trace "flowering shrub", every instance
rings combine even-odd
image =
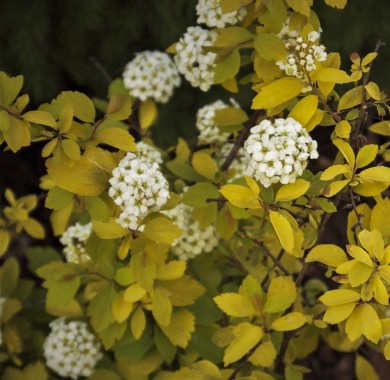
[[[91,98],[78,91],[65,91],[36,109],[29,107],[29,95],[21,93],[24,78],[0,72],[0,143],[6,155],[38,146],[45,169],[37,194],[23,195],[6,188],[0,211],[0,380],[80,379],[98,380],[253,379],[302,379],[312,371],[314,378],[318,373],[310,360],[321,345],[354,358],[356,378],[378,378],[368,353],[379,352],[383,361],[390,360],[390,315],[388,310],[390,283],[390,235],[388,190],[390,183],[389,150],[388,96],[369,78],[382,44],[379,40],[372,52],[363,57],[351,53],[352,67],[347,71],[340,68],[343,57],[318,43],[322,29],[309,0],[254,1],[200,0],[195,10],[199,22],[209,27],[191,26],[167,50],[173,57],[158,51],[141,52],[110,85],[108,99]],[[152,142],[157,133],[166,133],[155,126],[161,110],[179,84],[178,71],[198,92],[219,85],[229,94],[252,96],[251,103],[214,99],[193,114],[199,136],[195,144],[180,138],[164,151]],[[340,241],[328,239],[331,218],[341,210]],[[330,7],[344,8],[347,0],[324,0]],[[333,163],[320,155],[328,149]],[[45,208],[46,212],[36,215],[34,211]]]

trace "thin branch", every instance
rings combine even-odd
[[[353,209],[355,214],[357,218],[357,224],[360,228],[362,231],[364,228],[361,220],[361,216],[363,216],[358,212],[354,197],[354,195],[351,187],[347,187],[349,188],[349,193],[352,204]]]
[[[90,56],[89,59],[94,65],[101,73],[108,83],[110,83],[112,80],[111,76],[108,73],[108,72],[102,64],[98,61],[96,57],[92,56]]]
[[[244,127],[234,144],[232,148],[221,167],[222,172],[228,169],[235,158],[239,150],[244,144],[245,141],[249,135],[251,128],[255,125],[258,118],[264,111],[262,110],[255,110],[252,114],[250,118],[245,122]]]

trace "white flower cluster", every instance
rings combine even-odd
[[[157,51],[145,51],[136,54],[136,57],[126,65],[123,74],[124,85],[129,91],[130,95],[143,101],[149,98],[153,98],[156,102],[165,103],[169,100],[173,93],[174,88],[180,85],[180,77],[175,65],[169,56],[165,53]]]
[[[318,42],[320,37],[320,33],[316,31],[308,32],[307,42],[300,36],[294,39],[291,39],[284,45],[289,52],[285,60],[277,61],[276,63],[281,70],[284,70],[287,75],[296,77],[306,82],[308,81],[307,74],[316,69],[316,62],[321,62],[326,60],[327,54],[323,45],[319,45]],[[311,91],[312,87],[308,84],[303,90],[302,92]]]
[[[295,182],[296,178],[301,175],[306,167],[309,158],[313,159],[318,158],[317,146],[317,142],[311,138],[306,129],[301,126],[301,124],[292,118],[278,118],[273,123],[268,120],[264,120],[258,125],[251,128],[251,133],[244,145],[248,160],[247,176],[248,175],[253,177],[266,187],[278,182],[285,184]]]
[[[129,152],[119,163],[118,167],[113,170],[112,176],[109,181],[111,185],[108,193],[117,205],[121,207],[122,212],[116,222],[120,224],[123,228],[128,228],[134,230],[138,229],[138,222],[151,212],[156,211],[164,205],[169,198],[169,186],[167,181],[159,169],[158,163],[153,163],[148,161],[143,157],[134,153]]]
[[[228,182],[233,181],[234,179],[242,177],[246,175],[246,171],[248,164],[246,155],[244,149],[240,148],[237,154],[229,167],[230,170],[235,170],[233,175]],[[217,151],[216,154],[216,160],[218,165],[221,166],[232,149],[234,144],[230,142],[223,144]]]
[[[0,297],[0,320],[2,315],[2,310],[4,302],[5,302],[5,298],[4,297]],[[0,347],[3,343],[3,339],[2,335],[1,324],[0,325]]]
[[[90,258],[85,249],[85,244],[91,234],[92,230],[92,222],[84,225],[77,223],[75,225],[68,227],[61,237],[60,242],[65,246],[63,250],[65,257],[68,262],[78,263],[84,263],[89,262]]]
[[[176,44],[176,52],[174,59],[180,73],[183,74],[187,81],[189,81],[193,87],[198,87],[203,91],[208,91],[213,83],[214,73],[214,62],[216,54],[212,52],[204,52],[203,47],[208,46],[212,46],[217,36],[216,32],[204,29],[198,26],[193,27],[188,27],[186,32]]]
[[[203,230],[200,227],[197,221],[192,218],[192,208],[189,206],[184,204],[180,204],[171,210],[164,211],[164,214],[171,218],[174,223],[183,231],[182,235],[174,242],[171,248],[173,254],[177,256],[182,260],[187,260],[195,257],[203,252],[211,252],[218,244],[218,239],[216,229],[212,225]]]
[[[162,156],[159,150],[153,146],[142,141],[138,141],[140,142],[136,143],[137,149],[137,154],[142,157],[146,160],[152,163],[154,163],[161,164],[163,161]]]
[[[286,42],[288,42],[292,44],[295,42],[296,37],[298,37],[299,33],[299,31],[295,29],[290,29],[290,17],[288,17],[282,28],[278,34],[276,35],[281,39],[282,39]]]
[[[223,28],[227,25],[233,25],[242,20],[245,16],[247,12],[246,7],[241,7],[234,11],[226,13],[223,13],[220,4],[220,0],[198,0],[198,4],[196,6],[196,12],[198,16],[197,23],[206,25],[211,28],[215,27],[219,28]]]
[[[47,366],[63,377],[74,379],[91,375],[97,362],[101,359],[102,355],[100,351],[101,346],[95,336],[89,331],[86,323],[79,321],[71,321],[67,322],[64,318],[58,318],[50,323],[51,331],[47,337],[43,345],[43,354],[46,359]]]
[[[219,100],[218,100],[213,103],[204,106],[197,111],[196,120],[196,127],[200,133],[198,137],[198,142],[201,144],[220,144],[226,142],[228,137],[230,133],[226,133],[222,132],[214,122],[214,118],[217,111],[230,106]],[[231,99],[232,106],[238,107],[238,103]]]

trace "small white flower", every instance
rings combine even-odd
[[[223,28],[227,25],[233,25],[242,20],[245,16],[247,12],[245,7],[241,7],[234,11],[227,13],[222,13],[219,0],[198,0],[198,4],[196,6],[196,12],[198,16],[197,23],[206,25],[211,28],[214,27]]]
[[[167,53],[156,51],[145,51],[136,54],[136,57],[126,65],[123,74],[123,79],[124,85],[129,91],[130,95],[143,101],[150,98],[154,99],[156,102],[165,103],[171,98],[175,87],[180,86],[180,77],[177,68]]]
[[[317,31],[313,31],[308,33],[308,41],[313,42],[317,41],[318,39],[319,41],[320,35]]]
[[[142,141],[136,143],[137,149],[137,154],[143,157],[148,161],[152,163],[154,163],[161,164],[163,161],[162,156],[159,150],[153,146],[146,143]]]
[[[79,263],[84,263],[89,262],[90,258],[85,249],[85,245],[92,231],[92,222],[84,225],[77,223],[75,225],[68,227],[61,237],[60,242],[65,246],[63,250],[65,257],[68,262]]]
[[[317,144],[310,136],[306,130],[295,120],[291,118],[284,119],[279,118],[274,121],[274,128],[270,129],[270,120],[265,120],[255,127],[251,128],[251,133],[244,145],[247,157],[247,167],[246,174],[253,177],[260,182],[263,186],[268,187],[273,183],[283,183],[283,184],[295,182],[296,178],[301,175],[306,167],[309,158],[317,158],[318,154],[316,150]],[[269,140],[268,144],[262,144],[262,140]],[[261,152],[258,150],[261,145]]]
[[[47,337],[43,345],[43,354],[46,360],[46,365],[59,375],[66,378],[77,379],[81,377],[88,377],[93,373],[95,366],[102,356],[100,351],[101,346],[96,337],[90,332],[86,323],[81,321],[75,321],[67,322],[65,318],[58,318],[50,323],[51,331]]]
[[[176,53],[174,57],[175,62],[179,71],[193,87],[198,87],[203,91],[207,91],[213,83],[215,63],[214,62],[216,54],[212,52],[206,52],[203,48],[207,46],[212,46],[217,36],[216,32],[204,29],[197,26],[195,27],[188,27],[186,32],[179,40],[176,44]]]

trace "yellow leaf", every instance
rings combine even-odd
[[[43,227],[39,222],[32,218],[29,218],[23,222],[23,227],[27,233],[31,236],[36,239],[43,239],[45,236],[45,231]]]
[[[239,89],[238,88],[238,84],[236,78],[231,78],[219,84],[223,87],[223,88],[232,93],[238,93]]]
[[[313,130],[322,120],[324,116],[325,112],[319,109],[316,109],[315,113],[305,126],[306,130],[309,132]]]
[[[369,164],[374,160],[377,154],[378,149],[378,145],[374,144],[370,144],[362,147],[359,151],[356,158],[356,168],[361,168],[368,165]]]
[[[153,124],[157,117],[158,113],[157,108],[154,101],[150,99],[145,100],[147,101],[141,102],[138,112],[138,117],[140,125],[142,129],[146,129],[148,128]]]
[[[175,280],[165,281],[162,286],[166,290],[170,293],[170,299],[173,306],[187,306],[192,304],[205,292],[205,288],[198,282],[187,275],[185,275]]]
[[[135,311],[133,313],[131,319],[130,326],[133,337],[138,340],[141,336],[144,330],[146,325],[146,321],[145,314],[142,309],[141,307],[137,307]]]
[[[30,122],[42,125],[49,126],[54,128],[56,125],[55,119],[54,118],[50,113],[45,111],[36,110],[34,111],[29,111],[22,115],[23,119],[24,119]]]
[[[377,57],[378,53],[376,52],[370,52],[372,53],[368,53],[362,60],[361,66],[365,66],[369,64]]]
[[[257,51],[260,56],[267,60],[271,60],[276,61],[284,59],[286,56],[286,51],[284,42],[275,34],[271,33],[262,33],[256,35],[253,42],[255,50]]]
[[[351,173],[351,170],[349,166],[344,164],[345,165],[334,165],[327,168],[321,175],[320,179],[323,181],[327,181],[332,179],[341,174],[347,173]]]
[[[97,137],[100,141],[100,142],[105,144],[127,152],[132,151],[130,152],[134,152],[137,150],[136,145],[133,138],[128,131],[118,127],[109,127],[98,131]]]
[[[261,328],[252,324],[244,322],[239,324],[235,326],[233,332],[235,336],[234,340],[230,343],[228,347],[226,348],[223,360],[225,367],[230,364],[235,362],[242,358],[252,347],[260,341],[263,336],[263,332]]]
[[[55,237],[56,236],[62,235],[66,228],[68,224],[68,222],[72,214],[74,203],[70,201],[67,205],[60,209],[56,210],[53,211],[50,216],[50,220],[54,233]]]
[[[115,95],[111,97],[106,111],[108,119],[118,121],[127,119],[131,114],[132,110],[132,106],[130,98],[126,95]]]
[[[182,230],[173,223],[169,218],[161,216],[150,220],[146,223],[143,232],[142,230],[142,235],[153,241],[163,244],[171,244],[182,234]]]
[[[261,88],[260,92],[254,97],[252,104],[252,109],[265,109],[275,107],[288,101],[299,95],[305,83],[296,78],[289,77],[285,77],[277,80]]]
[[[337,147],[342,154],[346,160],[352,171],[355,165],[355,157],[354,153],[350,144],[343,140],[336,138],[338,139],[333,140],[333,144]]]
[[[50,156],[53,152],[55,148],[56,148],[59,141],[59,140],[60,139],[56,138],[51,140],[43,147],[42,152],[42,157],[46,157]]]
[[[347,250],[350,256],[351,256],[357,260],[371,267],[373,269],[374,265],[371,258],[367,252],[358,246],[352,245],[347,245]]]
[[[264,367],[268,367],[272,366],[275,360],[277,353],[272,341],[268,341],[261,344],[250,357],[249,361],[256,366]]]
[[[7,107],[13,103],[22,88],[23,84],[23,76],[19,75],[14,77],[9,77],[5,72],[0,72],[0,105]]]
[[[195,319],[192,313],[185,309],[177,309],[172,312],[171,320],[169,326],[159,326],[163,332],[173,344],[182,348],[186,348],[191,337],[192,332],[195,330]]]
[[[350,135],[352,127],[351,126],[349,122],[345,120],[343,120],[336,124],[335,131],[337,136],[344,139],[348,139]]]
[[[240,294],[234,293],[224,293],[213,298],[214,302],[217,304],[220,309],[230,316],[237,317],[252,317],[254,313],[254,309],[252,304],[250,300]]]
[[[344,180],[338,181],[333,182],[324,188],[321,192],[324,196],[329,197],[330,197],[336,194],[344,188],[350,181],[349,178],[348,180]]]
[[[317,109],[318,103],[318,96],[312,95],[308,95],[301,99],[294,107],[291,111],[288,116],[296,120],[304,127],[306,126],[314,115]]]
[[[362,98],[363,86],[360,85],[344,93],[344,95],[340,98],[337,110],[339,112],[342,110],[349,109],[347,108],[352,108],[358,105],[362,102]]]
[[[336,267],[342,263],[347,262],[347,257],[344,251],[339,247],[333,244],[321,244],[314,247],[309,253],[305,259],[306,262],[320,262],[328,266],[332,267]]]
[[[286,310],[295,300],[297,291],[295,283],[290,276],[286,277],[281,276],[275,278],[271,280],[267,294],[266,302],[264,306],[264,310],[269,313],[278,313]]]
[[[185,271],[186,267],[186,261],[172,260],[165,265],[157,269],[157,277],[155,277],[159,280],[165,281],[172,280],[182,277]]]
[[[386,190],[389,186],[390,182],[364,182],[353,188],[353,192],[359,195],[367,197],[374,196],[379,194]]]
[[[348,319],[345,327],[347,335],[350,341],[354,341],[363,335],[369,340],[374,343],[378,343],[378,342],[382,335],[382,326],[378,316],[376,312],[370,304],[364,303],[355,308],[351,315]]]
[[[292,253],[294,246],[294,235],[293,230],[291,225],[285,217],[279,213],[275,211],[269,210],[270,218],[271,223],[275,231],[284,250],[285,250],[289,253]]]
[[[133,309],[133,303],[127,302],[124,298],[124,291],[121,291],[121,292],[117,294],[112,303],[111,307],[111,311],[115,321],[119,323],[121,323],[125,321],[130,315]]]
[[[377,197],[376,201],[377,203],[372,210],[370,221],[370,226],[369,230],[373,230],[376,229],[380,231],[382,236],[385,241],[385,245],[388,245],[390,242],[390,223],[383,223],[383,221],[387,219],[390,214],[390,198],[385,198]]]
[[[10,240],[10,236],[7,230],[0,230],[0,257],[7,251],[9,244]]]
[[[168,296],[159,288],[155,288],[154,293],[152,297],[152,313],[154,318],[160,326],[165,326],[169,325],[171,317],[172,311],[172,304]]]
[[[386,359],[386,360],[390,360],[390,340],[388,341],[387,342],[384,348],[384,355]]]
[[[352,290],[344,289],[335,289],[337,290],[332,290],[328,291],[318,299],[327,306],[334,306],[341,305],[347,303],[351,303],[356,302],[360,300],[360,294],[357,292]]]
[[[252,191],[254,194],[259,195],[260,193],[260,188],[256,181],[251,177],[247,176],[244,176],[245,180],[248,186]]]
[[[377,100],[381,100],[382,97],[381,94],[380,90],[377,84],[373,82],[369,82],[365,87],[365,88],[367,92],[373,99]]]
[[[364,358],[360,355],[356,356],[355,366],[355,370],[357,378],[357,380],[380,380],[373,366]]]
[[[232,205],[241,208],[257,209],[261,208],[260,201],[259,203],[258,195],[256,194],[250,189],[244,186],[232,184],[230,185],[226,185],[221,187],[220,192]]]
[[[289,331],[297,329],[302,326],[307,322],[306,318],[302,313],[298,312],[291,312],[275,320],[271,325],[271,329],[275,330],[276,331]]]
[[[351,79],[351,78],[345,71],[338,69],[330,67],[325,67],[317,70],[313,72],[312,79],[316,81],[335,83],[341,84],[348,83],[354,80]]]
[[[335,7],[339,9],[343,9],[346,5],[347,4],[347,0],[325,0],[325,3],[333,7]]]
[[[130,303],[134,303],[137,302],[142,299],[145,294],[146,294],[146,290],[141,287],[138,283],[136,283],[131,285],[124,291],[124,295],[123,296],[124,300]]]
[[[366,181],[375,181],[386,182],[390,182],[390,168],[389,168],[382,166],[376,166],[378,167],[374,167],[366,169],[359,173],[359,177],[362,179]]]
[[[61,304],[60,305],[50,306],[46,305],[45,311],[51,315],[59,317],[78,318],[82,318],[84,314],[84,312],[79,303],[74,299],[69,302],[69,303],[65,305]]]
[[[93,122],[95,118],[96,111],[93,103],[91,99],[84,94],[80,92],[74,91],[75,92],[69,91],[63,91],[56,99],[56,101],[65,105],[71,105],[73,109],[73,113],[75,117],[82,121],[87,122]]]
[[[214,122],[217,126],[222,126],[220,127],[227,126],[238,125],[243,123],[248,120],[248,116],[247,115],[242,109],[235,107],[227,107],[215,111]]]
[[[60,140],[60,144],[62,149],[66,155],[67,156],[72,160],[78,161],[81,157],[80,152],[80,146],[74,141],[70,139],[65,139],[61,141]]]
[[[235,26],[228,27],[221,29],[217,29],[216,31],[218,34],[217,38],[213,44],[214,47],[231,47],[239,45],[252,40],[253,36],[247,28]]]
[[[278,191],[275,197],[275,201],[278,202],[289,201],[297,198],[305,194],[307,190],[308,190],[310,186],[309,182],[301,179],[297,179],[294,183],[286,184],[287,185],[282,185]]]
[[[5,131],[3,128],[3,133],[4,139],[12,152],[16,152],[23,147],[30,145],[30,126],[26,121],[18,119],[12,116],[8,116],[8,127]]]
[[[323,320],[327,323],[332,324],[336,324],[341,322],[348,318],[350,316],[354,309],[357,304],[356,302],[352,302],[343,304],[339,305],[333,306],[328,307],[324,315]]]
[[[242,6],[242,1],[240,0],[220,0],[220,6],[223,14],[232,12],[237,10],[238,9]]]
[[[125,236],[129,232],[128,230],[123,228],[118,224],[116,223],[114,219],[111,218],[109,222],[103,222],[95,220],[93,220],[93,230],[97,235],[99,237],[103,239],[114,239],[119,238]]]
[[[218,169],[216,162],[211,158],[209,154],[202,152],[195,152],[192,157],[191,162],[193,167],[197,173],[208,179],[214,179],[216,173]]]
[[[286,1],[289,7],[290,7],[295,11],[303,15],[304,16],[309,17],[310,15],[311,8],[310,7],[312,3],[306,0],[288,0]]]

